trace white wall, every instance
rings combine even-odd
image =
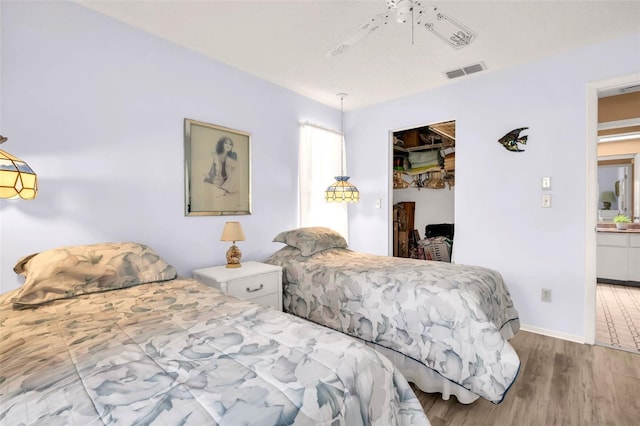
[[[2,2],[1,24],[1,133],[10,138],[3,148],[28,162],[38,174],[40,191],[35,201],[0,200],[0,292],[15,288],[20,282],[12,270],[17,258],[52,247],[108,241],[138,241],[151,245],[184,275],[190,275],[192,269],[225,263],[225,252],[230,244],[219,241],[224,221],[240,220],[248,240],[238,243],[246,260],[261,260],[283,245],[270,242],[278,232],[297,226],[297,164],[298,122],[308,120],[339,129],[340,112],[117,22],[78,5],[65,2]],[[252,133],[252,216],[184,217],[183,121],[185,117]]]
[[[427,224],[453,223],[455,219],[455,186],[451,188],[447,184],[444,189],[414,188],[393,189],[393,203],[412,201],[416,202],[415,206],[414,229],[418,230],[421,238],[425,238],[425,228]]]
[[[350,206],[351,234],[350,244],[353,249],[388,254],[391,190],[390,178],[391,158],[389,135],[390,129],[409,128],[421,123],[456,119],[455,251],[457,263],[481,265],[501,271],[510,289],[523,324],[579,338],[585,335],[585,264],[587,136],[587,83],[640,71],[640,33],[503,71],[476,74],[453,84],[413,96],[348,113],[346,123],[350,175],[361,191],[361,204]],[[524,153],[509,152],[496,141],[511,129],[526,126],[529,137]],[[552,208],[541,209],[541,180],[543,176],[552,176]],[[542,287],[552,289],[552,303],[541,303],[540,292]],[[374,209],[377,196],[388,202],[381,210]],[[587,207],[595,212],[595,204]]]

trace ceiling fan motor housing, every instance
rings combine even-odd
[[[388,9],[396,8],[396,18],[397,22],[401,23],[405,23],[412,18],[413,1],[409,0],[387,0],[387,5]]]

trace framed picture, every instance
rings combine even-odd
[[[240,215],[251,214],[250,202],[251,169],[250,146],[250,133],[231,129],[189,119],[184,120],[185,216],[228,215]]]

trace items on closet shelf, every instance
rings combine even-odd
[[[455,152],[452,152],[444,157],[444,169],[447,171],[451,171],[455,170]]]
[[[438,150],[430,150],[428,151],[413,151],[408,153],[408,158],[410,166],[409,173],[413,174],[417,174],[432,171],[440,171],[441,167],[441,158]]]

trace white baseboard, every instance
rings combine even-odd
[[[521,324],[520,329],[524,331],[530,332],[547,336],[560,339],[582,344],[585,344],[585,340],[584,336],[579,336],[546,329],[529,325]]]

